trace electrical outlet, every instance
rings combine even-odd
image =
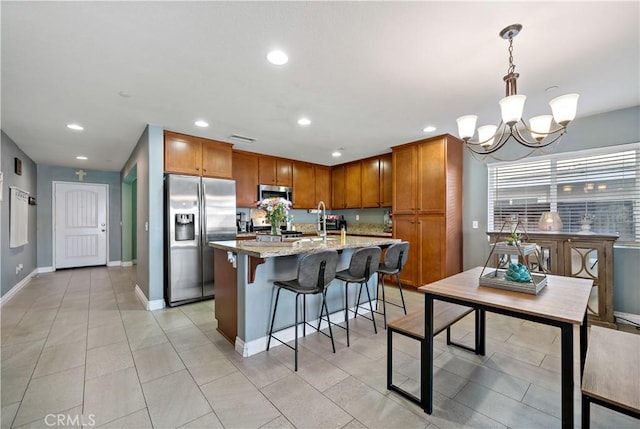
[[[145,222],[144,227],[145,227],[145,231],[148,231],[149,230],[149,226],[148,222]]]
[[[355,219],[356,217],[356,221],[359,221],[359,216],[357,213]]]
[[[478,229],[478,221],[473,221],[472,224],[472,228],[474,229]]]

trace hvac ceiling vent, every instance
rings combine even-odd
[[[255,142],[255,139],[253,138],[243,136],[235,134],[234,134],[229,137],[231,138],[241,142],[247,143],[251,143]]]

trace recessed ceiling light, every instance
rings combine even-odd
[[[310,125],[311,123],[311,121],[307,118],[300,118],[297,122],[298,124],[303,126]]]
[[[206,121],[202,120],[198,120],[193,123],[196,125],[196,126],[204,128],[209,126],[209,125]]]
[[[423,132],[432,132],[436,130],[437,128],[433,126],[425,126],[427,127],[423,128]]]
[[[118,95],[124,98],[130,98],[131,96],[131,94],[126,91],[120,91],[119,90]]]
[[[85,156],[76,156],[76,159],[79,160],[86,160],[89,159]]]
[[[275,65],[283,65],[287,63],[288,63],[288,58],[287,54],[282,51],[278,50],[273,50],[267,54],[267,60],[271,63]]]
[[[341,152],[337,151],[334,151],[331,155],[334,157],[339,157],[341,156]]]
[[[77,131],[81,131],[85,129],[81,126],[82,125],[72,123],[73,124],[69,124],[68,123],[67,128]]]

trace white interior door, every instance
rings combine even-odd
[[[54,268],[65,268],[102,265],[107,265],[107,196],[108,184],[97,184],[54,182]]]

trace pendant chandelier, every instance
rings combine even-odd
[[[514,24],[505,28],[499,33],[501,38],[509,41],[509,66],[507,75],[503,77],[506,85],[506,96],[499,102],[501,110],[502,119],[499,125],[485,125],[477,128],[478,138],[477,142],[471,140],[476,130],[477,115],[462,116],[457,119],[459,136],[473,153],[481,155],[490,155],[504,146],[507,141],[511,138],[531,150],[525,157],[537,150],[548,146],[558,141],[566,131],[566,126],[576,117],[578,94],[567,94],[554,98],[549,102],[553,115],[542,115],[531,118],[528,125],[522,118],[526,96],[521,94],[517,94],[516,84],[519,74],[515,72],[515,66],[513,62],[513,39],[522,30],[522,25]]]

